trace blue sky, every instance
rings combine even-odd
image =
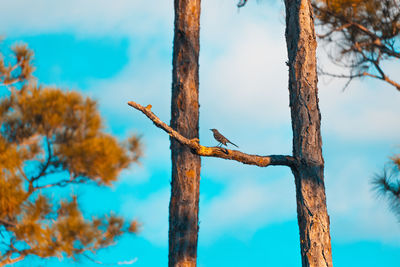
[[[0,12],[1,35],[7,37],[2,46],[19,41],[27,42],[35,53],[36,76],[41,83],[79,91],[98,100],[108,131],[123,138],[132,133],[142,134],[146,154],[139,166],[134,166],[123,174],[120,181],[111,188],[81,187],[75,189],[80,195],[80,201],[85,211],[92,214],[114,211],[129,218],[137,218],[142,224],[142,230],[138,236],[125,237],[115,246],[100,252],[97,259],[106,262],[137,260],[133,266],[165,266],[167,262],[168,211],[170,174],[170,156],[168,136],[137,111],[125,104],[131,99],[144,105],[153,104],[152,111],[169,123],[172,61],[173,15],[173,1],[117,0],[56,1],[46,0],[3,0]],[[246,7],[238,11],[233,0],[203,0],[201,22],[200,79],[200,140],[203,145],[216,145],[209,128],[217,128],[245,152],[264,155],[291,153],[291,128],[287,85],[286,48],[284,37],[284,10],[281,1],[250,1]],[[388,157],[399,151],[400,140],[399,107],[400,95],[394,88],[370,79],[352,83],[347,90],[342,91],[344,82],[320,77],[319,83],[322,120],[323,151],[326,164],[325,174],[328,210],[330,216],[334,266],[398,266],[400,251],[400,225],[388,208],[384,199],[377,198],[371,187],[370,181],[374,174],[381,171]],[[282,167],[258,168],[220,159],[202,158],[198,266],[301,266],[293,177],[288,169]],[[30,261],[35,266],[98,266],[86,261],[76,263],[56,259],[47,261]],[[324,46],[319,44],[319,64],[331,70],[336,70],[324,56]],[[386,66],[393,77],[400,77],[400,68],[392,62]],[[27,266],[25,261],[14,266]]]

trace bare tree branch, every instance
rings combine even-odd
[[[6,220],[0,218],[0,224],[4,225],[6,227],[14,227],[17,225],[13,223]]]
[[[24,79],[18,78],[11,78],[11,79],[6,81],[0,82],[0,86],[8,86],[13,85],[22,81]]]
[[[26,181],[30,183],[32,182],[27,176],[25,172],[21,167],[19,164],[17,167],[19,172],[20,172],[22,176]]]
[[[49,139],[49,136],[46,136],[46,142],[47,152],[48,154],[46,162],[42,167],[40,173],[36,176],[31,178],[32,181],[35,181],[39,179],[46,174],[46,171],[50,165],[52,159],[52,155],[51,146]]]
[[[325,32],[317,35],[320,39],[324,40],[328,43],[334,43],[339,49],[335,56],[329,56],[333,63],[338,63],[351,70],[349,75],[321,73],[328,76],[349,79],[345,87],[355,78],[366,76],[381,80],[391,85],[400,91],[400,83],[388,77],[381,64],[381,60],[396,59],[400,59],[400,52],[395,43],[398,39],[399,29],[398,20],[400,16],[400,10],[396,1],[385,1],[377,6],[372,13],[366,8],[371,1],[358,2],[351,6],[347,5],[339,7],[331,6],[329,1],[312,0],[312,4],[319,22],[320,30],[327,29]],[[377,73],[365,72],[369,67],[373,67]]]
[[[351,23],[346,23],[348,24],[345,24],[337,28],[333,29],[330,31],[324,34],[317,34],[317,37],[322,39],[327,37],[335,32],[339,31],[343,31],[342,30],[349,27],[350,25],[351,27]]]
[[[80,179],[72,178],[70,179],[64,179],[59,181],[55,183],[39,186],[34,187],[34,190],[44,189],[54,187],[64,187],[70,184],[77,184],[81,183],[87,179]]]
[[[218,147],[207,147],[199,144],[199,139],[187,139],[158,118],[151,110],[151,104],[145,107],[131,100],[128,105],[140,111],[148,117],[157,127],[162,129],[181,144],[191,148],[192,152],[200,156],[223,158],[224,159],[233,160],[250,165],[255,165],[261,167],[266,167],[272,165],[287,166],[292,168],[296,167],[297,163],[294,157],[286,155],[273,155],[263,156],[247,154],[236,150],[232,150]]]
[[[377,77],[372,75],[367,75],[369,76],[380,79],[384,81],[385,81],[393,86],[399,91],[400,91],[400,84],[394,81],[387,76],[382,69],[377,61],[372,61],[373,64],[377,70],[381,75],[381,77]]]
[[[1,264],[7,265],[12,264],[13,264],[22,260],[27,256],[24,255],[22,255],[15,258],[13,258],[11,259],[10,257],[1,262]]]
[[[381,80],[386,82],[393,86],[399,91],[400,91],[400,84],[393,80],[388,77],[377,62],[374,60],[368,58],[362,53],[361,53],[367,61],[372,63],[381,76],[375,75],[366,71],[353,74],[337,74],[324,71],[320,68],[318,70],[318,74],[328,76],[335,78],[341,78],[348,79],[344,88],[345,89],[353,79],[363,77],[369,77]]]

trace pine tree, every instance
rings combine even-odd
[[[7,57],[0,53],[0,87],[4,96],[0,101],[0,219],[0,231],[2,242],[0,249],[0,266],[23,260],[30,256],[37,256],[41,258],[57,257],[61,258],[66,257],[76,260],[83,256],[89,257],[99,249],[112,245],[116,239],[125,233],[135,233],[138,229],[136,221],[128,222],[121,217],[111,213],[103,216],[90,218],[79,209],[78,195],[70,193],[70,197],[64,198],[54,197],[56,190],[68,190],[74,184],[92,183],[99,186],[109,186],[116,181],[121,171],[140,159],[140,140],[134,136],[121,143],[114,137],[104,131],[102,119],[99,114],[96,102],[76,92],[38,85],[32,75],[34,68],[32,64],[33,52],[24,45],[13,46]]]
[[[321,69],[320,74],[330,75],[330,76],[349,79],[346,87],[353,79],[367,77],[378,79],[386,82],[400,91],[400,82],[392,78],[385,69],[383,65],[385,61],[394,60],[400,63],[400,46],[399,42],[400,26],[400,0],[314,0],[312,1],[317,20],[318,29],[320,33],[318,36],[328,48],[326,50],[332,62],[348,70],[341,74],[330,73],[325,70]]]
[[[201,0],[174,0],[174,6],[175,12],[173,54],[173,78],[171,104],[171,126],[188,138],[199,138],[199,58],[200,4]],[[197,254],[198,226],[200,178],[201,160],[199,156],[192,153],[190,149],[171,138],[171,155],[172,163],[171,196],[169,210],[169,266],[179,266],[192,267],[196,266]]]

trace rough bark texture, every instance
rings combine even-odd
[[[324,162],[322,154],[322,144],[320,130],[320,113],[318,105],[318,97],[316,63],[316,39],[315,35],[312,8],[309,0],[285,0],[286,10],[286,37],[288,54],[290,103],[293,134],[293,156],[298,160],[299,164],[296,168],[292,168],[295,178],[297,206],[302,262],[303,267],[314,266],[332,266],[331,245],[330,241],[329,218],[327,212],[324,179]]]
[[[175,12],[173,62],[173,76],[171,110],[171,127],[189,139],[198,138],[199,105],[198,100],[198,91],[199,79],[198,75],[199,37],[200,0],[174,0]],[[172,170],[171,197],[169,211],[169,266],[196,266],[198,230],[199,186],[200,178],[200,156],[191,153],[190,148],[182,145],[171,137]]]

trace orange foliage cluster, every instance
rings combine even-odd
[[[58,89],[37,86],[32,76],[33,68],[31,64],[33,53],[24,46],[13,47],[14,63],[7,63],[0,53],[0,90],[9,90],[9,94],[0,100],[0,233],[4,243],[0,250],[0,266],[21,260],[32,254],[43,258],[52,257],[70,257],[74,259],[89,252],[94,253],[99,249],[113,244],[116,238],[127,232],[137,232],[138,228],[137,222],[127,222],[122,218],[112,214],[100,217],[86,218],[79,208],[77,198],[74,194],[70,199],[63,200],[48,196],[50,188],[60,187],[88,182],[108,186],[117,179],[121,171],[128,168],[130,164],[137,161],[141,155],[139,137],[131,136],[123,145],[117,139],[103,131],[101,118],[98,111],[96,102],[75,92],[68,92]]]
[[[350,79],[364,77],[370,77],[381,80],[393,86],[400,91],[400,82],[390,78],[382,65],[382,61],[391,59],[396,60],[400,60],[400,46],[399,42],[400,26],[400,0],[312,0],[320,37],[330,49],[328,55],[334,63],[349,70],[350,74],[330,74],[320,70],[320,74],[326,74],[331,76]]]

